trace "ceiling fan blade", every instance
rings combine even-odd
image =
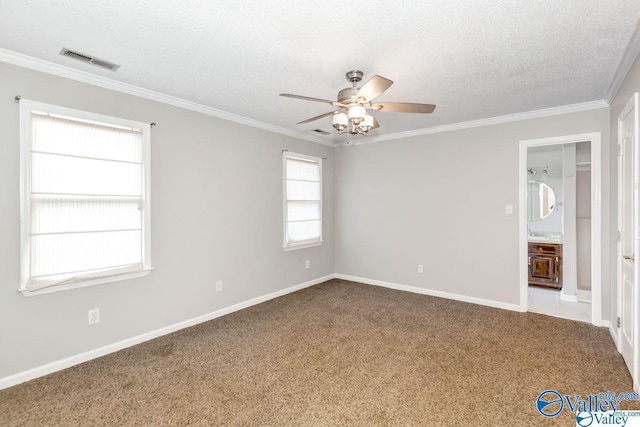
[[[369,102],[381,95],[384,91],[385,92],[394,82],[378,75],[375,75],[364,84],[357,94],[357,98],[363,98]]]
[[[300,122],[296,123],[298,125],[308,123],[316,120],[333,114],[334,112],[335,111],[330,111],[332,112],[325,113],[311,118]]]
[[[317,102],[327,103],[333,105],[334,105],[335,101],[333,101],[322,99],[310,97],[291,94],[283,93],[284,94],[280,94],[280,96],[292,98],[297,99],[312,101]]]
[[[385,102],[381,103],[376,103],[370,106],[378,111],[387,112],[410,113],[432,113],[436,106],[432,104],[406,103]]]
[[[372,129],[375,129],[380,127],[379,123],[378,122],[374,116],[373,120],[373,124]]]

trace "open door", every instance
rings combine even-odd
[[[638,367],[638,332],[637,328],[638,310],[638,278],[640,254],[638,249],[640,225],[638,219],[638,94],[635,94],[621,114],[618,121],[618,210],[619,235],[618,252],[619,261],[618,294],[618,330],[619,348],[622,355],[634,380],[634,387],[637,383]]]

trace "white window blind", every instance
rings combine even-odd
[[[148,149],[143,125],[138,128],[54,114],[59,107],[36,109],[26,106],[24,121],[23,171],[23,290],[34,291],[51,286],[76,283],[142,271],[149,268],[148,227]],[[88,113],[76,112],[80,116],[96,117]],[[122,122],[119,118],[111,122]]]
[[[322,240],[322,159],[300,154],[285,152],[284,157],[285,204],[284,211],[284,249],[290,248],[303,247],[320,244]]]

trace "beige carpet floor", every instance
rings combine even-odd
[[[555,389],[566,395],[586,395],[609,391],[632,391],[631,379],[607,330],[583,323],[528,313],[520,313],[337,280],[333,280],[5,390],[0,391],[0,426],[90,426],[159,425],[238,426],[576,426],[567,408],[555,419],[544,419],[535,408],[536,397],[545,389]],[[624,407],[636,409],[638,401]]]

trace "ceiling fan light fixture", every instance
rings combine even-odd
[[[374,75],[360,88],[357,84],[362,80],[363,72],[358,70],[353,70],[346,74],[347,79],[353,86],[338,91],[337,101],[285,93],[280,96],[329,104],[338,109],[325,113],[297,123],[299,125],[308,123],[332,115],[332,125],[339,134],[348,133],[354,135],[366,135],[369,131],[377,129],[381,126],[376,119],[367,113],[367,109],[393,113],[432,113],[436,105],[400,102],[394,102],[372,103],[372,101],[380,96],[392,85],[393,81],[378,75]]]
[[[373,125],[373,116],[369,115],[370,114],[365,114],[364,120],[359,124],[358,128],[363,132],[366,134],[368,131],[372,129]]]
[[[349,121],[355,125],[358,125],[365,119],[366,111],[364,107],[357,105],[353,105],[348,108],[348,115]]]
[[[333,126],[340,134],[347,128],[348,124],[348,119],[347,114],[346,114],[342,112],[338,112],[333,114],[333,116],[332,120]]]

